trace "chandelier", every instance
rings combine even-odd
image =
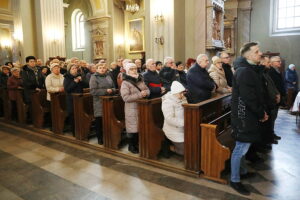
[[[135,0],[126,0],[126,11],[127,11],[133,14],[139,11],[140,7],[139,5],[139,1]]]

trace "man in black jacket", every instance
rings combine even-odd
[[[21,73],[21,77],[23,81],[24,95],[24,101],[28,106],[27,122],[30,123],[31,119],[31,109],[32,111],[31,105],[32,107],[31,100],[31,95],[32,95],[34,91],[39,91],[39,74],[40,72],[36,66],[36,58],[33,56],[30,56],[26,57],[26,65],[24,65],[22,70]]]
[[[170,91],[170,89],[172,82],[176,80],[179,81],[179,75],[177,71],[176,70],[176,66],[172,57],[166,57],[164,60],[164,67],[160,70],[159,75],[162,82],[164,88],[166,88],[166,91]]]
[[[240,176],[246,176],[249,174],[244,166],[244,156],[252,143],[260,141],[261,137],[260,124],[268,120],[268,116],[265,110],[264,97],[264,93],[262,85],[262,74],[263,68],[257,64],[259,64],[262,54],[257,43],[252,42],[244,44],[241,50],[241,56],[235,61],[234,65],[236,70],[233,79],[232,103],[231,107],[232,111],[231,115],[231,123],[233,131],[233,136],[236,141],[235,147],[232,153],[231,160],[231,179],[230,184],[233,189],[242,194],[249,195],[250,193],[240,181]]]
[[[276,119],[278,114],[278,110],[280,105],[284,105],[284,100],[286,96],[286,92],[285,88],[284,81],[283,77],[279,70],[281,66],[281,58],[278,56],[274,56],[270,58],[271,66],[271,67],[268,72],[269,75],[273,81],[276,87],[280,94],[281,103],[276,105],[275,109],[272,110],[271,114],[271,118],[273,130],[274,130],[275,122]],[[276,140],[280,140],[281,138],[274,133],[274,137]]]
[[[211,98],[212,92],[216,87],[216,85],[212,78],[209,75],[206,69],[207,68],[209,63],[207,55],[203,54],[200,54],[197,58],[195,63],[189,70],[187,74],[187,80],[188,98],[188,102],[191,103],[198,103],[207,99]]]
[[[225,52],[221,52],[220,55],[220,56],[222,63],[222,68],[224,69],[225,75],[226,80],[228,85],[231,87],[232,87],[232,76],[233,78],[232,66],[230,64],[230,58],[229,54]]]
[[[146,62],[146,66],[148,70],[143,74],[145,84],[146,84],[150,91],[150,97],[149,95],[150,100],[152,98],[162,97],[161,96],[165,91],[165,89],[162,85],[160,78],[156,70],[156,65],[153,59],[148,59]]]

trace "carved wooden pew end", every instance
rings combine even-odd
[[[219,118],[208,124],[201,124],[201,169],[203,173],[203,177],[212,180],[223,183],[227,183],[227,181],[221,177],[221,173],[225,170],[226,163],[230,158],[232,150],[234,146],[234,141],[231,136],[231,132],[230,123],[225,120],[230,118],[230,112],[229,112]]]

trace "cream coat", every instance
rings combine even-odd
[[[62,74],[56,75],[52,73],[46,77],[45,82],[46,87],[47,91],[47,100],[50,101],[51,101],[50,93],[48,92],[59,92],[59,89],[65,87],[63,86],[64,78]]]
[[[126,78],[123,77],[123,81],[121,86],[120,93],[124,102],[125,102],[125,120],[126,132],[129,133],[138,133],[138,110],[136,100],[141,99],[143,98],[140,91],[131,83],[125,80],[130,79],[130,77],[126,75],[125,76]],[[135,83],[139,87],[141,91],[146,91],[148,96],[150,94],[150,90],[148,88],[145,84],[144,81],[141,80]]]
[[[179,99],[175,96],[168,92],[167,94],[162,97],[162,110],[164,117],[164,121],[163,130],[167,138],[171,140],[173,142],[180,143],[184,142],[184,109],[182,106],[183,103],[187,103],[186,99],[182,100]]]
[[[211,65],[211,66],[208,71],[208,72],[210,76],[214,81],[217,85],[218,87],[216,91],[216,92],[224,94],[225,93],[231,93],[230,88],[227,83],[224,70],[223,69],[223,68],[220,69],[215,66],[216,65]]]

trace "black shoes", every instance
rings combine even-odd
[[[275,134],[273,134],[274,139],[277,140],[281,140],[281,137]]]
[[[241,182],[231,182],[230,180],[230,186],[236,191],[241,194],[246,195],[250,195],[250,193]]]
[[[128,151],[129,151],[134,154],[138,154],[139,152],[137,147],[136,149],[136,146],[130,144],[128,147]]]
[[[99,145],[103,145],[103,140],[102,139],[98,139],[98,143]]]
[[[256,173],[252,172],[248,172],[245,174],[241,174],[240,177],[242,179],[252,178],[256,176]]]

